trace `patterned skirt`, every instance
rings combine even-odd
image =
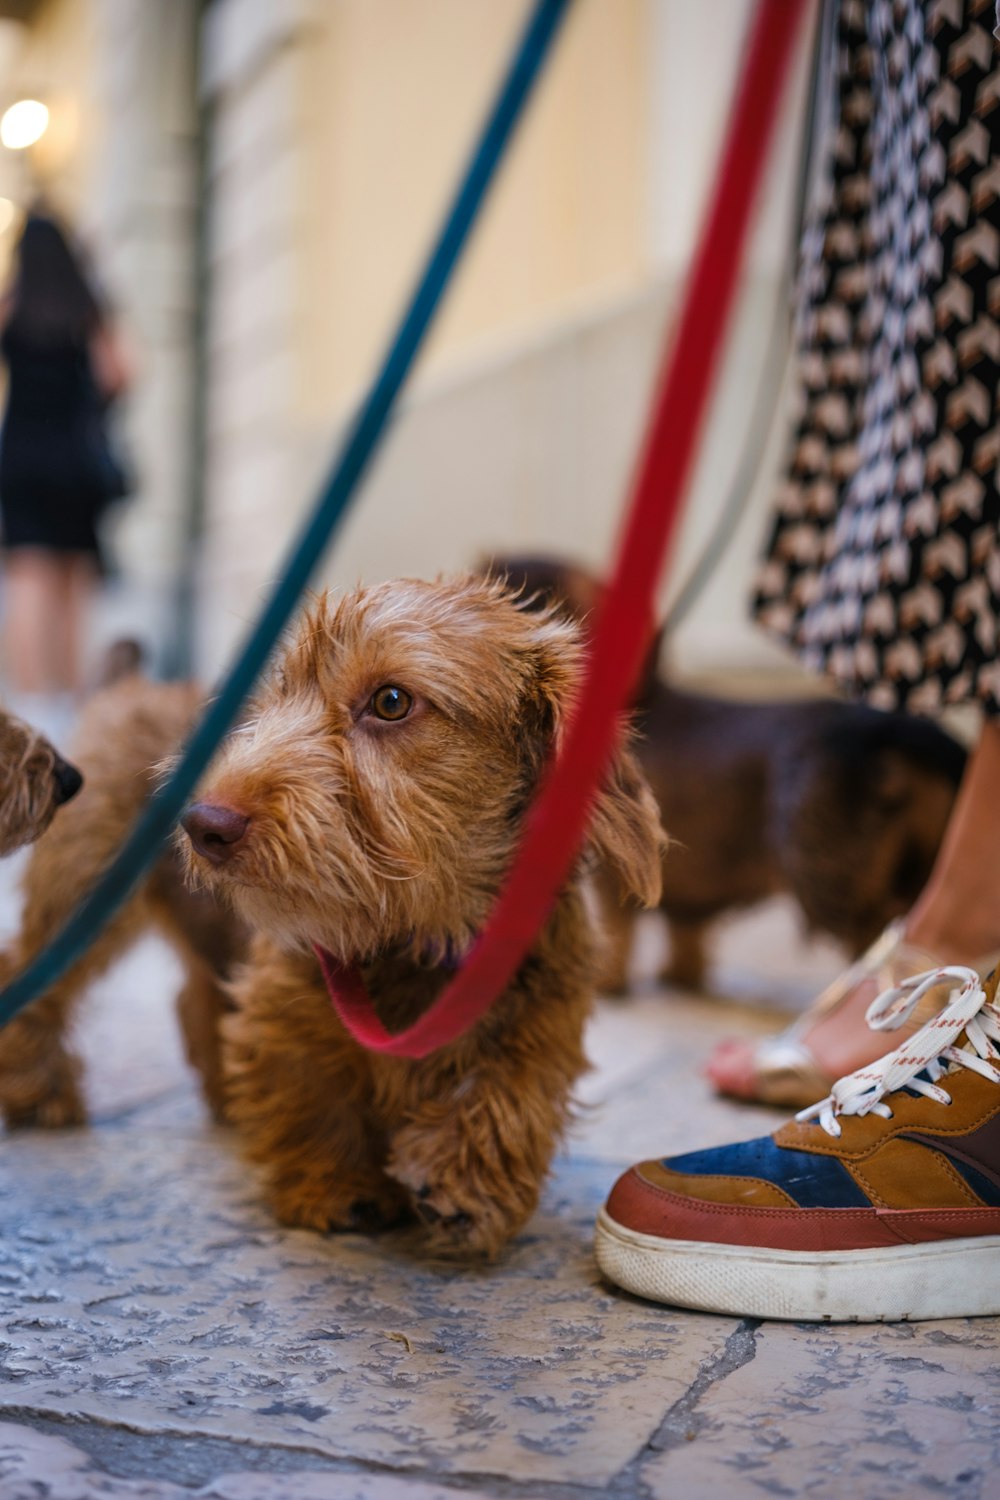
[[[836,119],[826,136],[827,186],[806,222],[800,267],[798,354],[800,405],[794,443],[753,602],[758,620],[789,642],[809,666],[877,706],[932,713],[949,704],[977,702],[988,715],[1000,714],[1000,102],[1000,46],[993,40],[994,0],[840,0],[834,51]]]

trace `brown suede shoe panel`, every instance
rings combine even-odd
[[[669,1240],[693,1241],[808,1251],[874,1248],[898,1245],[900,1237],[883,1223],[875,1209],[806,1210],[799,1208],[770,1208],[707,1202],[684,1197],[648,1182],[633,1168],[617,1181],[605,1208],[610,1217],[624,1228]]]
[[[657,1187],[684,1197],[730,1204],[743,1204],[762,1207],[797,1207],[793,1198],[777,1185],[764,1179],[718,1174],[691,1174],[674,1172],[656,1160],[639,1164],[635,1169],[646,1181]]]
[[[943,1156],[917,1141],[892,1138],[862,1158],[845,1161],[844,1166],[875,1205],[895,1209],[940,1209],[987,1206]]]
[[[793,1149],[834,1156],[843,1159],[859,1159],[893,1136],[920,1134],[943,1138],[967,1135],[981,1129],[1000,1115],[1000,1086],[967,1068],[947,1074],[939,1083],[952,1097],[952,1105],[943,1105],[921,1095],[912,1096],[900,1091],[891,1095],[892,1118],[888,1119],[872,1113],[862,1116],[840,1116],[841,1137],[831,1137],[815,1123],[790,1122],[774,1133],[777,1144]]]

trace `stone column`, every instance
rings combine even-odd
[[[136,383],[128,398],[124,426],[138,481],[137,493],[113,525],[112,546],[123,571],[109,591],[100,628],[106,638],[124,630],[163,644],[170,640],[178,570],[183,561],[184,518],[191,488],[189,398],[194,360],[194,241],[197,141],[195,52],[198,0],[174,0],[162,5],[142,0],[99,0],[95,14],[95,94],[102,106],[101,139],[93,154],[92,179],[83,201],[84,229],[95,248],[97,261],[120,308],[124,335],[136,361]]]
[[[216,0],[206,14],[201,82],[210,118],[207,187],[211,209],[208,234],[207,443],[205,523],[200,554],[199,657],[210,675],[220,670],[245,631],[280,560],[280,548],[305,497],[295,479],[292,434],[298,195],[299,63],[310,23],[310,6],[302,0]]]

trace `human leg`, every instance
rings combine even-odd
[[[87,619],[93,598],[97,575],[94,561],[90,553],[65,553],[58,560],[60,579],[60,606],[56,619],[53,640],[56,687],[61,691],[78,694],[83,686],[83,660]]]
[[[873,1060],[883,1049],[879,1037],[866,1026],[865,1013],[878,992],[901,978],[942,961],[981,966],[1000,948],[1000,875],[994,854],[1000,834],[1000,722],[987,723],[969,760],[941,849],[925,889],[901,927],[899,944],[843,986],[831,1005],[824,997],[790,1032],[762,1044],[740,1041],[725,1042],[711,1057],[706,1072],[719,1091],[738,1097],[795,1106],[810,1103],[809,1095],[821,1091],[834,1079]]]
[[[927,884],[906,922],[907,935],[915,945],[936,953],[948,953],[949,962],[965,963],[1000,946],[1000,872],[996,865],[997,838],[1000,831],[1000,722],[992,721],[985,726],[970,760],[940,851]]]
[[[58,559],[43,548],[25,547],[9,550],[5,562],[6,601],[4,641],[8,681],[14,690],[21,693],[45,693],[55,690],[54,641],[60,629],[63,581]]]

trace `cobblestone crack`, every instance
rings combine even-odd
[[[664,1453],[696,1440],[705,1425],[705,1418],[699,1414],[698,1408],[706,1394],[715,1386],[752,1361],[756,1354],[756,1334],[763,1320],[747,1318],[740,1321],[726,1340],[721,1350],[704,1364],[688,1388],[668,1410],[659,1426],[644,1446],[618,1475],[609,1488],[610,1495],[633,1498],[645,1493],[641,1478],[642,1467],[652,1455]]]

